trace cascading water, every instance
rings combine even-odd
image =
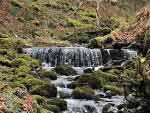
[[[126,62],[131,60],[135,57],[137,56],[137,52],[132,50],[124,49],[120,50],[110,49],[90,49],[82,47],[58,47],[42,48],[38,48],[34,47],[36,48],[28,48],[24,49],[24,52],[30,55],[35,58],[40,59],[43,63],[43,69],[48,69],[60,64],[68,64],[72,65],[74,69],[78,69],[78,71],[80,75],[72,76],[58,76],[57,80],[51,82],[57,87],[58,95],[57,93],[57,98],[61,98],[62,94],[66,96],[67,94],[67,98],[65,97],[66,102],[67,100],[68,107],[67,105],[68,110],[62,113],[102,113],[103,108],[106,104],[110,103],[114,104],[114,108],[111,108],[115,110],[117,105],[118,105],[123,101],[123,97],[121,96],[114,96],[110,99],[106,98],[101,98],[101,100],[96,102],[97,101],[91,100],[87,100],[81,99],[83,100],[76,99],[72,99],[71,95],[73,90],[67,87],[70,83],[74,82],[74,79],[79,76],[83,74],[80,73],[83,73],[81,68],[86,69],[84,68],[94,67],[98,68],[102,66],[110,66],[118,64],[121,66],[125,64]],[[94,90],[96,95],[103,94],[104,92]]]
[[[103,65],[112,63],[112,61],[127,60],[131,59],[137,55],[136,51],[129,50],[123,49],[123,50],[105,49],[90,49],[82,47],[52,47],[48,48],[27,48],[23,50],[28,54],[29,54],[33,57],[39,59],[43,62],[44,62],[50,66],[48,67],[55,67],[56,65],[63,64],[69,64],[75,67],[94,67],[101,66]]]

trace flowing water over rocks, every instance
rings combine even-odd
[[[100,100],[94,101],[96,100],[73,99],[72,96],[72,89],[68,88],[68,85],[73,82],[75,78],[83,74],[83,70],[89,67],[92,68],[97,68],[105,66],[119,65],[121,66],[125,64],[126,62],[132,60],[136,55],[137,57],[137,52],[135,51],[130,50],[126,49],[119,50],[111,49],[90,49],[82,47],[52,47],[48,48],[28,48],[24,49],[25,52],[35,58],[40,59],[43,63],[43,69],[50,69],[60,64],[69,64],[73,66],[77,71],[79,75],[71,76],[63,76],[65,75],[58,76],[57,80],[52,81],[52,83],[57,87],[58,95],[57,93],[57,98],[62,98],[66,100],[68,105],[68,110],[63,112],[66,113],[102,113],[102,110],[104,106],[108,104],[112,104],[113,106],[112,108],[114,112],[116,110],[116,106],[122,103],[123,101],[123,96],[112,96],[112,98],[101,98]],[[104,92],[95,90],[95,95],[102,94],[106,95],[105,94]]]
[[[113,49],[92,49],[81,47],[56,47],[44,48],[40,48],[34,47],[36,48],[28,48],[24,49],[25,52],[33,57],[41,60],[41,61],[46,63],[50,67],[55,67],[56,65],[63,64],[69,64],[75,67],[95,67],[107,65],[121,65],[124,61],[129,60],[130,60],[137,55],[137,52],[135,51],[130,50],[126,49],[119,50]]]
[[[66,86],[70,83],[73,82],[74,78],[80,76],[78,75],[76,76],[61,76],[56,80],[52,82],[57,86],[58,92],[58,96],[56,97],[61,98],[62,93],[66,95],[65,97],[64,97],[67,102],[68,106],[67,105],[68,109],[68,110],[63,113],[102,113],[102,111],[103,107],[109,103],[115,106],[113,106],[113,111],[117,110],[116,109],[116,106],[122,103],[123,101],[123,96],[112,96],[112,98],[111,99],[105,98],[101,98],[101,100],[99,101],[92,100],[78,99],[74,99],[71,97],[72,91],[72,89],[70,89]],[[95,90],[95,94],[102,94],[103,92]]]

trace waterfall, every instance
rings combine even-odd
[[[43,62],[48,64],[50,67],[54,67],[57,65],[63,64],[67,64],[71,65],[75,67],[94,67],[101,66],[103,65],[112,63],[114,61],[126,60],[130,60],[136,56],[137,54],[137,52],[132,50],[125,49],[121,50],[111,49],[92,49],[81,47],[57,47],[41,48],[36,47],[32,48],[26,48],[24,49],[25,53],[29,54],[33,57],[39,59]]]

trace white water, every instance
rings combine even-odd
[[[112,108],[114,112],[116,110],[116,106],[122,103],[123,101],[123,97],[121,96],[114,96],[110,99],[106,98],[101,98],[101,101],[87,100],[72,99],[71,97],[72,91],[74,90],[67,88],[68,84],[72,83],[76,77],[83,74],[83,70],[87,68],[93,68],[94,66],[95,70],[97,70],[104,66],[101,64],[105,63],[102,61],[105,59],[106,63],[110,64],[113,60],[111,57],[111,52],[113,51],[112,49],[108,49],[104,50],[106,54],[102,53],[100,49],[89,49],[82,47],[61,48],[54,47],[52,48],[29,48],[25,49],[25,52],[36,58],[37,58],[44,62],[43,63],[42,68],[48,70],[46,69],[51,69],[55,67],[56,65],[61,63],[66,64],[72,64],[74,69],[77,70],[77,71],[79,75],[73,76],[59,76],[57,80],[51,82],[57,87],[58,93],[57,97],[60,98],[61,98],[60,93],[63,93],[71,96],[64,99],[67,101],[68,110],[63,112],[66,113],[102,113],[102,110],[105,105],[109,103],[116,105],[113,107]],[[124,54],[123,57],[128,58],[125,60],[130,60],[137,56],[137,52],[135,51],[129,50],[123,49],[125,50],[122,50]],[[105,93],[96,90],[95,93],[96,94],[104,94],[105,96]],[[124,63],[123,61],[122,65]],[[104,58],[107,57],[109,58]]]
[[[112,63],[113,59],[116,63],[117,59],[118,61],[123,60],[130,60],[136,56],[137,54],[137,52],[132,50],[124,49],[120,50],[110,49],[92,49],[81,47],[58,47],[42,48],[38,48],[34,47],[36,48],[25,48],[24,51],[25,53],[29,54],[33,57],[39,59],[47,64],[47,67],[55,67],[56,65],[63,64],[68,64],[73,66],[74,67],[96,67],[103,66],[103,65]]]
[[[87,100],[76,99],[68,98],[64,99],[67,101],[67,106],[68,110],[63,112],[64,113],[102,113],[102,110],[105,105],[109,103],[111,103],[115,105],[115,106],[111,108],[114,112],[116,110],[116,106],[122,103],[123,101],[123,96],[114,96],[110,99],[106,98],[101,98],[101,101]],[[56,85],[58,92],[58,93],[57,97],[60,98],[60,93],[63,93],[71,96],[73,90],[68,88],[67,89],[67,85],[71,83],[75,78],[76,77],[80,76],[78,75],[74,76],[59,76],[57,80],[51,82]],[[95,90],[95,94],[104,94],[104,95],[106,94],[98,90]]]

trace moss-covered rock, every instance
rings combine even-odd
[[[11,67],[11,61],[5,57],[0,57],[0,65]]]
[[[69,76],[70,75],[76,75],[78,73],[69,65],[58,65],[58,67],[57,65],[55,69],[54,69],[58,74],[63,75]]]
[[[42,70],[40,73],[41,78],[42,77],[45,77],[51,79],[52,80],[56,80],[57,78],[57,73],[54,71]]]
[[[21,66],[17,68],[16,67],[15,73],[19,75],[23,74],[27,74],[28,73],[31,71],[31,68],[27,66]]]
[[[87,75],[83,75],[78,78],[80,79],[78,79],[76,84],[79,86],[82,86],[87,85],[92,88],[94,89],[98,89],[102,88],[102,83],[101,78],[100,80],[97,76],[90,74],[85,74]]]
[[[58,107],[59,107],[60,111],[68,110],[67,109],[67,102],[61,99],[49,99],[47,102],[48,105],[54,105]]]
[[[73,98],[78,99],[93,99],[94,97],[94,90],[89,87],[78,87],[76,88],[75,88],[72,94]]]
[[[123,89],[114,85],[105,85],[104,87],[104,91],[106,91],[110,90],[113,96],[114,95],[119,95],[123,93]]]
[[[17,58],[13,60],[12,61],[12,65],[13,67],[17,67],[25,65],[25,66],[29,66],[28,62],[24,59],[22,58]]]
[[[38,95],[43,96],[48,98],[55,97],[56,97],[57,93],[57,88],[53,85],[49,83],[43,83],[42,85],[38,85],[32,88],[31,93],[35,95]]]
[[[34,59],[32,59],[31,62],[31,67],[34,68],[38,68],[40,66],[40,62],[38,60]]]
[[[92,74],[94,75],[98,77],[98,78],[102,78],[105,82],[117,82],[118,80],[118,75],[111,73],[106,72],[99,70],[100,71],[96,71]]]

